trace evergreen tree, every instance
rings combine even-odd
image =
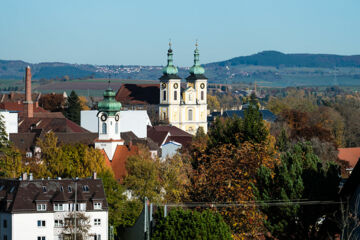
[[[67,102],[66,107],[64,113],[65,117],[74,122],[78,124],[80,124],[80,118],[81,104],[78,95],[74,92],[76,91],[72,91],[70,95],[67,99]]]
[[[208,240],[217,239],[228,240],[232,239],[231,232],[229,226],[225,223],[220,214],[213,212],[210,210],[206,210],[202,212],[187,210],[179,209],[175,209],[170,211],[167,217],[163,217],[163,211],[160,210],[156,212],[155,219],[156,223],[154,231],[151,239],[156,240],[179,239]]]
[[[250,98],[249,105],[247,109],[245,110],[243,127],[243,131],[244,141],[250,141],[255,143],[259,143],[264,142],[267,138],[269,134],[269,132],[266,126],[265,126],[261,112],[259,111],[259,107],[257,99],[255,94],[253,93]]]

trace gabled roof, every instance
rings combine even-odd
[[[350,168],[354,168],[357,163],[359,158],[360,158],[360,147],[355,147],[353,148],[338,148],[338,158],[341,160],[349,162]]]
[[[160,84],[123,84],[120,88],[116,94],[116,100],[121,102],[122,104],[127,105],[144,105],[153,104],[158,105],[160,102]]]
[[[0,109],[4,109],[5,110],[18,112],[20,118],[21,116],[22,118],[24,111],[24,104],[21,102],[2,102],[4,103],[0,103]],[[36,104],[33,104],[33,108],[34,114],[35,115],[39,113],[43,112],[47,113],[48,111],[40,107],[36,106]]]
[[[21,92],[12,92],[8,93],[4,93],[0,94],[0,101],[1,103],[6,102],[17,102],[21,101],[21,102],[25,100],[25,93]],[[40,99],[41,93],[33,93],[32,92],[31,97],[33,101],[37,101]]]
[[[101,149],[101,151],[105,157],[106,163],[107,165],[111,167],[114,173],[115,177],[117,181],[121,182],[126,175],[126,162],[128,157],[134,155],[138,154],[138,147],[136,146],[131,146],[129,147],[125,145],[118,145],[115,151],[112,161],[110,161],[105,151]]]
[[[2,211],[15,213],[18,212],[36,212],[36,202],[46,203],[47,207],[46,211],[53,211],[53,203],[58,201],[65,202],[74,202],[74,181],[70,179],[65,179],[61,180],[57,179],[49,179],[41,180],[39,179],[33,180],[0,179],[0,197],[4,200],[0,202],[0,208]],[[103,186],[101,179],[80,179],[77,181],[78,189],[78,197],[82,198],[87,204],[87,210],[93,210],[92,197],[95,194],[102,203],[102,208],[106,210],[108,207]],[[84,191],[83,188],[84,185],[88,186],[89,191]],[[69,193],[68,188],[70,185],[73,190]],[[10,205],[7,205],[7,201],[9,201]]]
[[[156,131],[165,131],[170,133],[170,136],[187,136],[192,137],[192,135],[185,131],[181,129],[174,126],[166,125],[163,125],[159,126],[148,126],[148,132],[151,131],[155,130]]]
[[[29,132],[36,128],[37,129],[41,129],[46,132],[50,131],[57,132],[67,132],[65,133],[81,132],[83,133],[90,132],[75,123],[70,120],[66,119],[65,117],[59,118],[43,118],[34,116],[33,118],[26,118],[20,119],[18,130],[19,133]]]
[[[163,145],[166,141],[166,140],[170,134],[169,132],[165,131],[148,131],[148,132],[147,136],[159,146]]]

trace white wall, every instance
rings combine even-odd
[[[124,132],[131,131],[139,138],[143,138],[147,137],[147,125],[151,125],[149,117],[146,110],[128,110],[124,111],[120,111],[120,132]],[[85,111],[81,111],[81,126],[91,132],[98,132],[98,117],[96,116],[98,112],[97,110],[87,110]]]
[[[18,113],[5,111],[0,111],[0,116],[1,114],[3,116],[3,120],[5,125],[5,129],[7,133],[7,134],[14,133],[18,133]]]

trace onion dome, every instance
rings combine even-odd
[[[160,80],[173,79],[179,79],[178,75],[177,77],[178,72],[178,68],[173,65],[173,51],[171,48],[171,42],[169,42],[169,47],[167,55],[168,57],[167,61],[167,65],[163,68],[163,75],[160,79]]]
[[[204,74],[205,73],[205,69],[200,65],[199,56],[198,44],[197,41],[195,45],[196,47],[194,51],[194,65],[189,69],[190,76],[185,79],[189,80],[204,79],[207,79]]]
[[[113,116],[118,112],[119,112],[122,106],[120,102],[119,102],[115,99],[115,95],[116,95],[112,88],[109,87],[104,93],[104,99],[100,102],[98,104],[98,108],[99,112],[104,112],[108,114],[109,116]]]

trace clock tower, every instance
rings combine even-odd
[[[95,148],[102,149],[105,151],[110,161],[111,161],[115,152],[117,145],[123,145],[124,141],[121,139],[120,132],[120,115],[121,103],[115,100],[115,92],[109,87],[104,93],[104,97],[103,101],[99,102],[98,107],[99,111],[97,115],[98,119],[98,138],[95,142]]]
[[[171,41],[169,44],[167,64],[163,69],[163,74],[160,78],[160,97],[159,116],[159,120],[170,123],[175,126],[179,127],[180,102],[181,96],[181,79],[178,75],[178,69],[173,64],[173,51],[171,47]]]

